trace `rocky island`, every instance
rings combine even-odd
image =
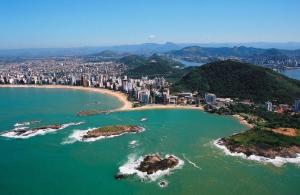
[[[42,130],[43,131],[48,130],[46,129],[57,130],[59,129],[63,126],[61,125],[47,125],[49,126],[45,126],[29,129],[19,129],[13,130],[17,136],[28,135],[33,134],[38,131]]]
[[[84,122],[76,122],[78,123],[70,122],[72,123],[63,124],[45,125],[46,126],[35,127],[29,126],[30,124],[16,126],[15,124],[15,128],[9,131],[4,132],[0,134],[0,136],[12,138],[27,138],[32,137],[38,135],[43,135],[47,133],[54,132],[60,130],[61,130],[70,126],[76,126],[81,124]]]
[[[43,134],[49,132],[56,131],[65,127],[64,125],[47,125],[49,126],[44,126],[32,128],[26,127],[28,126],[18,127],[10,131],[5,132],[1,134],[1,136],[13,138],[26,138],[41,134]]]
[[[102,114],[106,114],[110,112],[111,111],[106,111],[92,110],[82,110],[84,111],[80,111],[75,114],[78,116],[90,116]]]
[[[118,125],[114,126],[108,126],[102,127],[95,129],[87,131],[82,137],[82,141],[87,141],[90,139],[95,139],[103,137],[117,136],[126,133],[139,133],[143,131],[144,130],[142,127],[133,125]]]
[[[155,154],[153,155],[147,155],[141,163],[137,169],[138,170],[142,172],[146,172],[148,174],[152,174],[158,171],[159,170],[164,170],[174,168],[179,162],[179,160],[172,156],[170,156],[164,159],[161,159],[159,155]]]
[[[183,164],[183,161],[172,155],[166,155],[166,157],[165,158],[161,158],[158,154],[151,154],[137,160],[133,162],[130,162],[121,167],[120,168],[120,172],[114,177],[117,179],[121,179],[129,175],[135,175],[135,174],[142,178],[148,178],[152,176],[154,176],[154,181],[156,178],[155,174],[159,172],[163,175],[168,174],[170,170],[174,169],[178,167]],[[135,166],[132,170],[132,164],[135,164]]]

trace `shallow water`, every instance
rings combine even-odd
[[[281,167],[245,160],[238,157],[227,156],[212,144],[215,139],[245,130],[234,118],[209,114],[195,110],[152,110],[123,112],[84,117],[75,116],[77,111],[89,109],[100,109],[104,110],[117,107],[121,104],[114,98],[98,94],[72,90],[48,89],[0,89],[0,131],[13,130],[15,124],[35,120],[41,120],[40,125],[63,124],[74,122],[86,122],[77,126],[71,126],[55,132],[26,139],[13,139],[0,137],[0,194],[112,194],[273,194],[298,194],[300,179],[300,167],[293,165],[285,165]],[[160,178],[167,181],[168,186],[162,189],[158,184],[160,179],[154,182],[142,181],[136,177],[130,177],[123,180],[115,180],[114,176],[118,171],[120,166],[124,165],[132,155],[139,156],[157,152],[163,155],[172,154],[183,160],[184,164],[181,169],[174,170],[172,174]],[[128,134],[108,139],[103,139],[92,142],[76,142],[68,144],[62,144],[74,131],[114,124],[132,124],[139,125],[145,128],[144,132],[137,134]],[[140,118],[149,119],[140,123]],[[93,102],[101,102],[94,105]]]

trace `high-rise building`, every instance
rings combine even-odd
[[[138,97],[139,101],[143,104],[148,104],[149,102],[150,95],[150,91],[146,90],[142,90],[144,91],[140,91],[138,94]]]
[[[300,110],[300,99],[296,99],[298,100],[295,100],[294,107],[294,112],[298,113]]]
[[[273,109],[273,107],[272,102],[268,101],[266,102],[265,103],[265,104],[267,111],[272,111]]]
[[[216,102],[216,95],[211,93],[205,93],[205,103],[210,104],[215,104]]]

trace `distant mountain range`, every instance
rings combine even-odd
[[[132,45],[105,46],[95,47],[90,47],[68,48],[44,48],[38,49],[40,48],[30,49],[20,49],[0,50],[0,57],[45,57],[68,56],[83,56],[88,55],[101,54],[101,52],[106,51],[115,52],[120,54],[124,53],[128,53],[142,55],[147,55],[149,56],[155,53],[161,53],[173,50],[177,50],[189,45],[190,44],[176,44],[169,42],[164,44],[152,43],[148,43]]]
[[[281,43],[262,43],[264,42],[256,43],[203,43],[205,44],[197,43],[176,43],[168,42],[163,44],[155,43],[149,43],[126,45],[109,46],[89,47],[67,48],[45,48],[23,49],[14,49],[0,50],[0,57],[25,57],[29,58],[34,57],[44,57],[67,56],[81,56],[95,54],[105,51],[109,50],[120,54],[127,53],[150,56],[155,53],[160,53],[169,52],[175,50],[179,50],[186,47],[193,46],[216,48],[233,47],[238,47],[243,46],[249,48],[256,48],[267,49],[274,48],[286,50],[293,50],[300,49],[300,43],[295,42]]]
[[[300,49],[298,50],[287,50],[271,48],[272,49],[266,49],[250,47],[241,46],[237,47],[206,47],[194,46],[190,46],[174,51],[170,51],[169,54],[171,54],[175,56],[188,57],[194,56],[209,57],[239,57],[244,58],[254,56],[254,55],[273,56],[285,55],[289,57],[294,56],[300,56]]]
[[[186,61],[193,62],[207,63],[220,60],[231,59],[236,59],[241,61],[250,63],[258,65],[267,66],[271,68],[282,69],[286,67],[300,67],[300,49],[296,50],[288,50],[272,48],[270,49],[266,49],[250,47],[241,46],[237,47],[206,47],[194,46],[190,46],[181,49],[168,52],[165,53],[166,56],[170,58],[174,58]]]

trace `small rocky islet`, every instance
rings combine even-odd
[[[138,168],[137,169],[142,172],[146,172],[148,175],[156,172],[159,170],[165,170],[169,168],[174,168],[179,162],[180,161],[173,156],[172,155],[166,158],[162,159],[161,159],[159,155],[155,154],[153,155],[147,155],[140,164]]]
[[[63,127],[61,126],[63,125],[59,125],[55,124],[57,125],[50,125],[44,126],[33,128],[29,128],[15,129],[11,131],[9,131],[15,133],[15,136],[21,136],[25,135],[27,136],[35,133],[40,130],[45,131],[49,129],[53,130],[57,130]]]
[[[142,127],[134,125],[117,125],[115,126],[108,126],[102,127],[88,131],[82,138],[83,141],[87,139],[94,138],[102,137],[115,136],[120,135],[126,133],[139,133],[143,131],[144,130]]]
[[[110,113],[110,111],[106,111],[92,110],[82,110],[84,111],[80,111],[75,114],[78,116],[90,116],[102,114],[106,114]]]
[[[179,164],[179,159],[171,155],[167,157],[162,159],[158,154],[151,154],[146,156],[145,156],[138,166],[136,168],[137,171],[140,171],[148,174],[149,175],[156,173],[157,171],[161,171],[174,168],[175,167]],[[122,179],[129,175],[126,175],[121,173],[117,173],[119,174],[115,175],[115,179]]]

